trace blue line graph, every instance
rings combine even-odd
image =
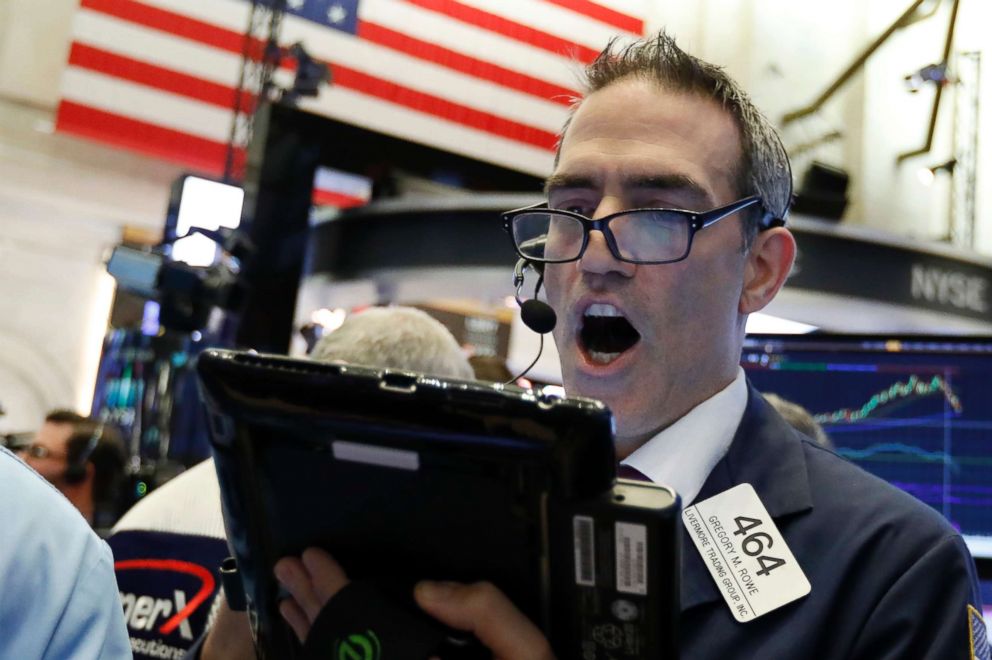
[[[925,463],[933,463],[946,464],[958,468],[954,457],[942,451],[928,451],[915,446],[902,443],[895,442],[891,443],[882,443],[871,445],[862,449],[856,449],[841,447],[837,447],[837,453],[851,460],[867,460],[880,455],[891,454],[905,454]]]
[[[960,418],[958,414],[937,413],[932,415],[903,418],[872,418],[864,422],[856,423],[823,424],[824,428],[833,436],[850,433],[880,432],[898,428],[921,428],[943,429],[948,425],[959,425],[954,421]],[[982,427],[992,429],[992,421]],[[961,427],[972,425],[967,422],[960,422]]]

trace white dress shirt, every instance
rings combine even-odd
[[[621,462],[639,471],[654,483],[671,487],[681,496],[683,508],[693,502],[713,468],[726,454],[744,414],[748,393],[743,369],[738,367],[737,377],[727,387],[699,404],[670,426],[664,429]]]
[[[210,458],[185,471],[153,491],[136,503],[118,522],[113,529],[114,533],[137,530],[204,536],[226,540],[225,530],[221,506],[220,489],[213,459]]]

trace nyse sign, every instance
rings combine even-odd
[[[921,264],[913,264],[911,268],[911,295],[913,299],[985,314],[989,308],[987,297],[988,287],[988,280],[983,277]]]

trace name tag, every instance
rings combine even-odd
[[[750,484],[742,484],[683,510],[684,525],[735,618],[741,622],[747,622],[807,595],[811,590],[811,585],[755,491]]]

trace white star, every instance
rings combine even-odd
[[[348,15],[347,11],[341,4],[334,4],[328,10],[327,15],[331,23],[338,24],[344,22]]]
[[[307,0],[287,0],[287,4],[290,9],[294,10],[298,10],[302,9],[306,1]]]

